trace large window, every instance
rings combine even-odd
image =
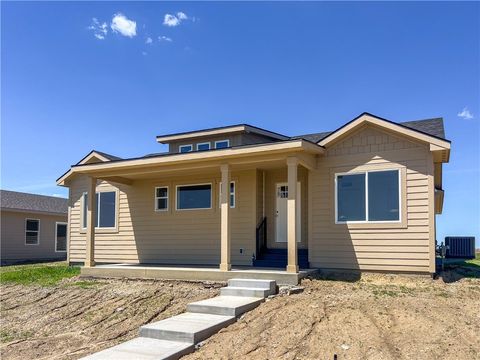
[[[38,245],[39,243],[39,235],[40,221],[36,219],[26,219],[25,228],[25,244],[28,245]]]
[[[107,192],[100,192],[96,193],[96,201],[97,207],[96,206],[97,213],[96,211],[95,227],[102,228],[114,228],[116,225],[116,191],[109,191]],[[83,205],[83,228],[87,228],[87,205],[88,207],[87,193],[84,193]]]
[[[67,224],[65,223],[61,223],[57,222],[56,224],[55,251],[58,252],[66,252],[67,248]]]
[[[158,211],[167,211],[168,209],[168,187],[156,187],[155,190],[155,210]]]
[[[211,209],[211,184],[201,184],[199,185],[187,185],[177,186],[177,199],[176,197],[177,210],[207,209]]]
[[[386,171],[370,171],[362,173],[350,174],[336,174],[336,222],[340,223],[347,222],[373,222],[400,221],[400,174],[399,170],[390,170]]]

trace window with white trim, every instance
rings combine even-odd
[[[61,223],[57,222],[56,224],[56,228],[55,233],[56,233],[55,240],[55,251],[58,252],[66,252],[67,248],[67,224],[65,223]]]
[[[227,140],[223,140],[215,141],[215,149],[221,149],[230,147],[230,140],[226,139]]]
[[[156,187],[155,190],[155,211],[167,211],[168,209],[168,187]]]
[[[336,211],[336,223],[354,222],[396,222],[400,221],[400,170],[396,170],[366,171],[366,172],[347,174],[336,174],[335,179],[336,183],[335,187],[336,193],[335,207]]]
[[[26,219],[25,224],[25,244],[28,245],[38,245],[39,243],[39,236],[40,220],[36,219]]]
[[[230,184],[230,208],[235,208],[235,201],[236,203],[235,194],[235,183],[233,180]],[[221,206],[222,185],[222,182],[220,182],[219,185],[219,206]]]
[[[181,153],[185,153],[193,151],[193,145],[189,144],[190,145],[180,145],[179,148],[179,152]]]
[[[176,203],[176,209],[179,210],[209,209],[211,208],[211,184],[199,184],[197,185],[181,185],[177,186]]]
[[[210,150],[210,142],[206,142],[202,143],[198,143],[196,146],[196,150],[199,151],[203,151]]]
[[[103,192],[97,192],[96,195],[96,210],[95,228],[114,228],[116,225],[116,191],[105,191]],[[84,193],[83,198],[83,220],[82,227],[85,228],[87,227],[87,217],[88,195],[87,193]]]

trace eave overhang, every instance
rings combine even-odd
[[[368,124],[385,129],[414,140],[429,144],[430,145],[430,149],[434,154],[434,162],[449,162],[450,148],[451,142],[423,132],[409,128],[404,126],[368,113],[364,113],[333,132],[322,140],[318,142],[318,144],[325,147],[329,147],[342,139],[356,129],[366,124]]]
[[[156,141],[160,143],[169,143],[175,141],[191,139],[208,136],[214,136],[218,135],[240,133],[238,132],[253,133],[265,136],[274,139],[284,141],[289,139],[289,137],[284,135],[260,128],[246,124],[236,125],[209,129],[164,135],[160,135],[156,137]]]
[[[157,156],[118,160],[102,163],[74,165],[63,175],[57,181],[57,185],[66,186],[66,182],[73,176],[77,174],[84,174],[96,177],[107,176],[112,177],[116,177],[119,182],[123,181],[120,174],[124,171],[139,170],[141,169],[165,167],[173,165],[192,166],[196,164],[212,162],[222,162],[226,163],[241,160],[246,162],[251,161],[253,164],[255,156],[271,155],[276,154],[284,154],[288,155],[299,154],[300,162],[307,166],[311,166],[312,163],[302,156],[302,153],[316,156],[324,152],[324,148],[318,145],[305,140],[294,140],[290,141],[244,146],[198,152],[158,155]]]

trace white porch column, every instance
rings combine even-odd
[[[86,242],[86,254],[84,266],[87,267],[93,267],[95,264],[94,256],[95,238],[95,221],[97,216],[96,213],[96,185],[97,179],[89,176],[88,181],[87,206],[87,219]]]
[[[231,248],[230,203],[230,168],[228,164],[222,164],[221,167],[221,237],[221,256],[220,271],[227,271],[231,270]]]
[[[296,223],[297,215],[296,217],[297,185],[298,159],[295,157],[287,157],[288,177],[288,189],[287,212],[287,233],[288,255],[288,261],[286,271],[288,272],[295,273],[299,271],[298,265],[297,248],[296,229],[297,225]]]

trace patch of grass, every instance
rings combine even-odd
[[[3,343],[7,343],[17,339],[27,339],[33,336],[35,334],[31,331],[26,331],[18,333],[19,332],[13,331],[4,330],[0,331],[0,342]]]
[[[1,330],[0,333],[0,342],[3,343],[9,342],[13,340],[14,339],[14,335],[8,331],[6,330]]]
[[[25,285],[54,286],[60,281],[65,278],[70,278],[76,276],[80,273],[80,267],[69,266],[64,262],[58,262],[56,263],[34,264],[10,266],[2,267],[0,270],[0,283],[11,283]]]

